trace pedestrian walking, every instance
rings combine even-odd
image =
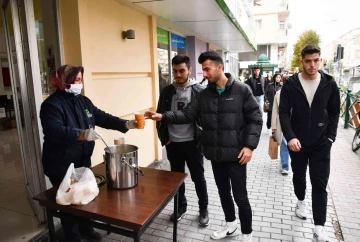
[[[264,97],[267,108],[266,107],[267,115],[267,121],[266,125],[269,130],[271,127],[272,112],[275,94],[276,92],[282,88],[281,75],[278,73],[273,76],[273,80],[267,85]]]
[[[211,238],[216,239],[221,239],[230,236],[235,236],[239,234],[233,199],[231,195],[231,189],[238,208],[242,234],[241,241],[246,242],[252,241],[252,212],[248,197],[246,185],[246,165],[252,158],[253,150],[257,147],[259,140],[263,121],[259,106],[250,89],[247,85],[235,80],[229,73],[224,73],[224,63],[222,57],[216,52],[212,51],[208,51],[201,54],[198,59],[199,63],[202,64],[203,74],[210,84],[199,94],[198,98],[192,101],[185,109],[175,112],[156,113],[147,111],[145,115],[154,120],[169,123],[181,124],[192,123],[199,118],[203,128],[202,141],[204,154],[207,159],[211,161],[215,180],[218,190],[223,210],[225,215],[226,225],[219,230],[212,233]]]
[[[281,173],[283,175],[288,175],[289,173],[289,152],[286,139],[285,138],[282,133],[279,117],[279,108],[281,89],[276,92],[274,99],[274,102],[272,108],[271,128],[272,130],[273,136],[277,142],[280,147],[280,153]]]
[[[206,181],[204,175],[203,156],[201,142],[201,130],[198,119],[194,119],[193,122],[186,124],[172,124],[160,121],[156,124],[158,135],[162,145],[166,148],[168,159],[171,167],[171,171],[181,172],[185,172],[185,162],[189,169],[192,181],[194,181],[196,193],[198,197],[199,211],[199,216],[198,223],[202,226],[208,226],[209,222],[208,209],[208,197]],[[176,55],[172,60],[172,65],[174,82],[163,89],[160,94],[157,109],[157,113],[163,113],[167,111],[179,111],[184,109],[190,102],[198,97],[200,92],[204,90],[205,87],[198,83],[193,79],[188,78],[191,73],[190,60],[188,56],[182,55]],[[187,200],[185,194],[185,184],[183,183],[179,189],[179,205],[177,219],[171,213],[170,220],[180,220],[187,213]]]
[[[245,83],[250,86],[251,89],[259,105],[261,111],[262,113],[264,103],[265,83],[264,77],[261,76],[260,72],[260,68],[259,66],[255,66],[253,69],[253,74]]]
[[[329,177],[330,169],[330,155],[331,147],[336,138],[340,109],[340,102],[339,91],[336,83],[331,76],[319,71],[319,66],[321,62],[320,52],[320,48],[314,45],[308,45],[301,50],[303,72],[295,74],[288,79],[281,90],[279,110],[281,127],[290,150],[294,189],[298,200],[296,208],[296,215],[301,218],[305,219],[308,217],[305,199],[306,187],[306,172],[308,164],[312,189],[312,202],[313,216],[315,225],[314,236],[314,241],[329,241],[324,226],[326,221],[327,199],[327,193],[326,189]]]
[[[269,84],[273,82],[273,78],[271,74],[268,74],[266,78],[265,79],[264,83],[264,87],[265,93],[268,85]]]

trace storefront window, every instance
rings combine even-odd
[[[169,43],[169,32],[160,28],[157,28],[157,43],[158,59],[159,81],[159,86],[160,90],[166,86],[170,84],[172,79],[170,75],[171,71],[171,60],[169,60],[169,50],[170,52]],[[186,39],[183,37],[172,33],[170,34],[171,40],[171,58],[179,54],[186,55]]]
[[[35,19],[36,32],[39,60],[40,72],[42,87],[43,98],[45,98],[55,91],[52,87],[50,79],[53,72],[61,65],[60,60],[60,54],[58,36],[58,31],[56,17],[56,0],[33,0]]]
[[[160,28],[157,28],[157,41],[158,61],[159,82],[159,89],[161,90],[170,83],[169,78],[169,61],[168,57],[169,41],[169,32]]]

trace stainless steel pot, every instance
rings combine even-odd
[[[110,146],[105,148],[104,161],[106,165],[107,186],[111,188],[120,189],[124,189],[133,187],[137,185],[138,181],[138,173],[143,174],[142,170],[138,166],[138,147],[133,145],[125,144]]]

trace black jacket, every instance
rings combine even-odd
[[[262,127],[262,115],[260,111],[259,106],[248,86],[234,79],[231,75],[226,73],[228,80],[225,87],[225,91],[221,95],[217,92],[215,84],[209,83],[206,89],[200,93],[198,99],[193,100],[183,111],[177,112],[166,112],[162,115],[165,122],[181,124],[184,123],[190,123],[199,118],[203,129],[202,139],[203,151],[206,158],[213,161],[238,161],[238,155],[243,147],[247,147],[254,150],[258,144]]]
[[[104,112],[94,106],[92,102],[86,97],[81,95],[73,96],[75,95],[58,90],[43,102],[41,106],[40,117],[44,135],[44,139],[42,161],[44,169],[44,173],[48,176],[58,180],[64,177],[70,163],[74,163],[75,168],[80,167],[91,167],[91,157],[95,143],[94,141],[76,141],[82,131],[97,126],[109,129],[117,130],[124,133],[128,131],[125,124],[127,120],[120,119]]]
[[[249,78],[245,83],[250,86],[251,90],[252,90],[253,94],[255,94],[256,88],[256,78],[254,78],[253,76]],[[265,83],[264,76],[263,78],[260,74],[260,81],[262,89],[263,94],[265,94]]]
[[[336,83],[332,77],[320,71],[321,75],[321,80],[314,96],[313,101],[310,108],[306,95],[298,77],[298,73],[289,78],[282,88],[280,97],[279,114],[282,131],[287,141],[296,138],[299,140],[302,146],[311,146],[323,141],[324,139],[330,138],[335,142],[340,111],[340,97],[338,88]]]
[[[272,82],[268,84],[265,91],[264,100],[270,104],[269,107],[268,111],[272,111],[273,102],[274,102],[275,93],[282,88],[283,83],[279,83],[275,84],[274,82]]]
[[[159,113],[163,113],[167,111],[171,111],[171,107],[173,95],[176,93],[176,88],[171,84],[163,88],[161,91],[156,112]],[[168,126],[166,122],[162,121],[156,123],[156,125],[158,136],[163,147],[169,140]],[[194,130],[194,140],[199,147],[201,143],[201,137],[202,129],[200,126],[199,120],[198,119],[194,121],[195,132]],[[202,85],[196,83],[190,87],[191,89],[191,101],[198,98],[200,92],[206,88]]]

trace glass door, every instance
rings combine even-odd
[[[3,3],[2,9],[4,18],[5,34],[7,45],[9,63],[12,88],[13,100],[18,131],[19,140],[26,185],[28,197],[40,222],[45,222],[44,210],[38,204],[33,201],[32,197],[40,193],[41,189],[40,179],[41,169],[39,169],[40,159],[40,151],[38,127],[35,108],[34,86],[32,76],[32,66],[29,43],[29,35],[28,31],[29,27],[27,11],[25,9],[26,6],[23,0],[10,0]],[[10,38],[10,32],[14,37],[14,44],[15,48],[11,45]],[[14,26],[9,26],[10,18]]]

